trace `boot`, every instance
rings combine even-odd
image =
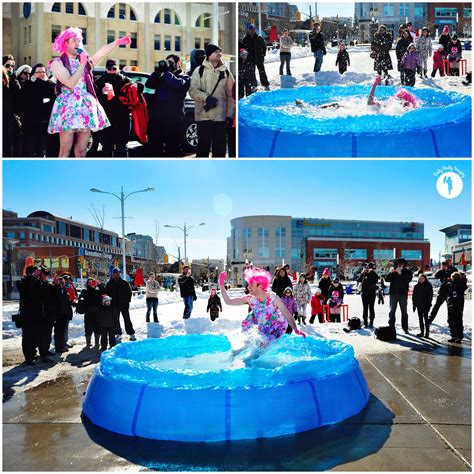
[[[375,320],[371,319],[369,324],[369,328],[373,328],[373,325],[374,321]]]
[[[368,328],[368,323],[367,319],[364,319],[363,325],[364,323],[364,328]]]
[[[100,345],[100,335],[98,333],[94,333],[95,342],[94,349],[98,350]]]
[[[294,317],[295,321],[299,324],[301,324],[301,317],[297,314],[295,314]]]
[[[302,317],[302,321],[303,325],[306,325],[306,317]]]
[[[87,335],[86,338],[86,346],[88,349],[91,348],[91,335]]]
[[[310,324],[313,324],[315,319],[316,315],[311,315],[310,319],[309,320]]]

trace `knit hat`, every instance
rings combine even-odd
[[[322,276],[325,277],[323,276],[328,276],[329,278],[329,269],[326,267],[323,272]]]
[[[16,72],[16,76],[19,77],[20,77],[22,73],[26,70],[26,72],[30,72],[31,74],[32,67],[26,64],[19,67]]]
[[[322,293],[321,289],[318,287],[315,289],[315,294],[317,295],[321,295]]]
[[[334,297],[339,297],[339,292],[335,291],[333,291],[331,295],[334,299]]]
[[[447,33],[445,34],[449,34],[449,29],[448,25],[445,25],[442,32],[443,34]]]
[[[112,59],[108,59],[106,62],[106,66],[105,64],[106,69],[110,69],[114,66],[117,66],[117,64],[116,60]]]
[[[456,53],[458,52],[458,48],[456,47],[452,47],[451,50],[451,52]]]
[[[121,273],[120,269],[118,267],[114,267],[112,271],[112,274],[119,273]]]
[[[207,60],[211,54],[212,55],[215,51],[222,51],[222,49],[217,45],[211,43],[205,46],[206,58]]]
[[[412,46],[416,51],[416,47],[415,43],[410,43],[407,48],[408,51]]]
[[[293,292],[292,288],[288,287],[286,288],[285,289],[283,293],[284,294],[288,291],[290,291],[292,295],[293,293]]]
[[[239,57],[242,58],[243,58],[249,55],[248,51],[243,48],[241,48],[239,52]]]
[[[109,306],[111,303],[112,299],[113,298],[106,294],[103,294],[102,297],[102,304],[106,306]]]
[[[439,43],[438,49],[444,50],[444,46],[440,44]]]
[[[254,29],[255,30],[256,29],[255,25],[251,24],[250,24],[247,29],[249,30]]]
[[[458,35],[456,34],[454,34],[452,38],[455,42],[458,38]]]

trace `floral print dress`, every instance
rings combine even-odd
[[[72,90],[64,84],[61,90],[61,94],[56,98],[51,115],[47,132],[51,134],[69,131],[77,132],[90,130],[94,132],[101,130],[111,125],[103,108],[96,98],[87,91],[87,85],[83,76]],[[79,60],[75,59],[70,59],[71,73],[74,74],[77,70],[79,66]]]
[[[276,306],[274,300],[271,296],[267,296],[264,302],[259,301],[255,296],[248,295],[247,298],[251,311],[242,323],[242,330],[245,332],[249,331],[255,325],[258,331],[258,333],[264,338],[266,345],[280,338],[286,331],[288,324],[287,320]]]

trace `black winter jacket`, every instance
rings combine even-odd
[[[120,278],[116,280],[112,278],[108,282],[105,287],[105,293],[112,298],[111,306],[115,308],[122,309],[128,309],[131,300],[132,294],[131,288],[127,281]]]
[[[321,290],[322,294],[325,298],[326,300],[329,299],[329,287],[330,287],[332,283],[330,279],[331,278],[323,278],[323,276],[320,280],[319,279],[318,286]]]
[[[385,278],[385,281],[390,283],[390,288],[389,295],[408,296],[409,284],[413,277],[413,272],[404,267],[400,275],[395,271],[388,273]]]
[[[216,312],[220,309],[221,313],[222,311],[222,306],[220,297],[216,294],[214,297],[210,296],[208,300],[207,311],[213,313],[211,312]]]
[[[19,308],[20,314],[25,322],[29,322],[36,323],[44,320],[44,303],[45,299],[44,284],[35,277],[31,275],[27,275],[18,283],[19,295],[20,295]]]
[[[371,270],[370,271],[361,273],[357,281],[358,283],[362,283],[362,289],[361,293],[364,295],[375,295],[377,288],[377,284],[379,277],[375,271]]]
[[[191,296],[194,298],[196,298],[195,288],[195,284],[194,280],[192,276],[181,275],[178,279],[180,290],[181,297],[184,297]]]
[[[433,288],[430,282],[426,282],[422,284],[421,283],[417,283],[414,288],[412,298],[414,311],[416,308],[421,309],[429,310],[432,305],[433,293]]]
[[[342,284],[340,284],[337,286],[333,283],[332,282],[328,289],[329,297],[332,297],[332,293],[333,291],[337,291],[341,300],[343,300],[344,296],[344,289]]]
[[[326,51],[324,35],[320,32],[315,33],[317,32],[312,31],[309,35],[310,44],[311,46],[311,50],[313,53],[317,51],[323,51],[323,54],[326,54]]]
[[[61,285],[49,284],[48,286],[49,294],[47,307],[48,317],[49,320],[52,320],[53,316],[55,321],[60,320],[71,320],[73,315],[72,310],[72,306],[70,301],[68,292],[66,287],[62,287]]]
[[[122,103],[119,98],[120,96],[125,97],[124,93],[121,92],[121,88],[126,84],[131,82],[129,78],[119,73],[115,75],[106,72],[96,80],[97,94],[99,101],[103,107],[110,121],[113,125],[122,124],[128,124],[130,119],[129,118],[130,114],[128,106]],[[113,88],[115,96],[109,102],[107,95],[102,93],[105,83],[110,83]]]
[[[272,284],[271,290],[279,296],[280,298],[283,297],[284,291],[287,288],[293,288],[293,286],[291,280],[288,276],[283,276],[285,277],[276,276]]]
[[[105,287],[102,283],[95,288],[88,287],[82,291],[79,297],[80,300],[83,299],[85,304],[85,311],[88,312],[92,310],[96,310],[98,306],[102,305],[102,296],[105,292]]]
[[[242,39],[243,48],[248,51],[249,55],[249,59],[255,64],[263,63],[266,53],[266,47],[265,40],[260,36],[256,34],[253,38],[248,34]]]
[[[461,280],[459,281],[449,281],[447,284],[447,308],[458,308],[464,306],[464,294],[467,288],[466,280]]]
[[[45,81],[38,79],[33,82],[29,80],[23,84],[19,94],[19,109],[22,122],[23,125],[37,123],[39,122],[45,124],[49,122],[54,103],[56,99],[55,90],[55,84],[49,80]]]
[[[350,58],[348,53],[345,49],[344,51],[339,51],[337,55],[336,62],[336,67],[339,63],[341,66],[345,66],[350,65]]]

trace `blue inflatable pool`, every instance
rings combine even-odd
[[[187,335],[120,344],[102,354],[101,362],[95,369],[87,390],[83,405],[83,412],[92,423],[117,433],[154,439],[184,441],[218,441],[280,436],[297,433],[340,421],[361,411],[369,400],[369,390],[351,346],[338,341],[309,337],[284,336],[249,367],[240,360],[230,358],[231,347],[227,337],[219,335]]]
[[[411,90],[421,101],[421,107],[402,114],[392,110],[387,114],[366,106],[370,86],[324,86],[310,87],[306,86],[294,89],[283,89],[253,94],[247,98],[239,101],[239,157],[441,157],[471,157],[471,139],[472,105],[470,96],[442,90],[428,88]],[[376,100],[385,102],[397,92],[396,87],[381,87],[376,90]],[[321,110],[321,105],[331,103],[344,104],[336,111],[330,108]],[[303,104],[300,108],[294,105],[296,100]]]

